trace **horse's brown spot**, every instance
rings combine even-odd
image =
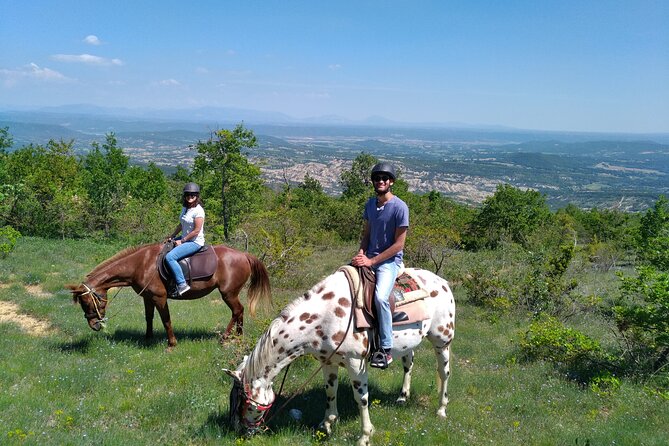
[[[279,348],[278,353],[280,353],[280,354],[284,352],[285,350],[285,349],[283,346]]]
[[[438,332],[443,332],[445,328],[443,325],[441,325],[437,327]]]
[[[339,298],[338,303],[343,307],[350,307],[351,304],[349,299],[344,297],[340,297],[342,298]]]
[[[367,350],[369,343],[369,342],[368,338],[365,337],[363,340],[363,345]]]
[[[293,322],[294,318],[295,317],[292,317],[285,323],[289,324]]]
[[[313,343],[312,344],[313,348],[318,348],[319,344],[319,342],[315,340],[311,342]]]
[[[329,300],[334,298],[335,296],[334,292],[327,292],[329,293],[325,293],[322,297],[323,300]]]
[[[311,315],[309,313],[305,312],[306,313],[301,314],[299,318],[302,321],[304,321],[308,319]]]
[[[345,332],[341,331],[339,331],[332,336],[332,340],[336,342],[334,343],[340,344],[343,340],[345,337]]]
[[[319,351],[321,352],[320,353],[324,355],[328,352],[327,351],[323,349]]]
[[[306,326],[301,326],[300,325],[299,330],[303,331],[302,330],[306,329]]]
[[[434,290],[430,293],[431,298],[432,297],[434,297],[438,295],[438,291]]]
[[[309,300],[311,297],[311,292],[309,291],[307,292],[303,295],[303,296],[305,300]]]
[[[340,318],[343,318],[346,314],[346,313],[343,308],[339,307],[338,306],[335,310],[335,315]]]
[[[284,339],[286,339],[290,336],[289,335],[287,332],[284,336]]]
[[[319,337],[323,337],[324,336],[324,332],[322,330],[318,329],[317,331],[316,329],[316,333]]]
[[[442,285],[442,289],[447,292],[450,290],[444,285]]]
[[[324,285],[320,285],[316,291],[315,290],[316,294],[320,294],[324,289],[325,287]]]

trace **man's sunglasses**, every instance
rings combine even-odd
[[[388,181],[391,177],[387,175],[376,175],[372,176],[372,181],[375,182],[383,182]]]
[[[200,194],[196,193],[184,193],[184,196],[189,197],[196,197]]]

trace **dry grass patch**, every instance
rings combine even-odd
[[[20,313],[20,307],[15,303],[4,301],[0,301],[0,323],[13,323],[19,326],[26,333],[33,336],[45,336],[50,333],[51,329],[50,325],[45,321],[40,320],[32,316]]]

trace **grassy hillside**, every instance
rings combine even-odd
[[[220,370],[236,366],[268,324],[286,303],[303,293],[306,289],[274,289],[275,310],[252,319],[247,316],[245,336],[220,345],[218,334],[228,321],[231,313],[216,294],[191,302],[169,303],[178,346],[171,353],[165,352],[166,338],[156,315],[156,338],[144,341],[143,303],[130,289],[122,289],[109,305],[107,331],[95,334],[87,327],[81,309],[73,304],[63,284],[81,281],[91,268],[123,247],[83,241],[55,241],[23,237],[10,257],[0,260],[0,404],[0,444],[210,445],[231,444],[268,445],[308,445],[318,443],[312,428],[320,422],[325,404],[323,381],[319,374],[271,423],[272,431],[249,440],[237,439],[226,423],[231,382]],[[435,358],[427,341],[417,353],[411,399],[404,407],[394,403],[402,383],[402,367],[398,361],[385,371],[370,371],[371,417],[377,430],[372,442],[377,445],[425,445],[542,444],[572,445],[629,444],[660,445],[669,443],[669,401],[645,391],[643,384],[625,382],[614,392],[595,392],[565,379],[550,364],[517,362],[516,341],[526,328],[527,321],[519,317],[493,318],[467,303],[463,291],[456,286],[457,312],[448,416],[445,421],[435,417],[437,406]],[[346,374],[341,370],[339,396],[341,421],[326,444],[352,444],[359,434],[359,421]],[[317,253],[306,263],[311,268],[302,272],[306,283],[312,284],[348,260],[355,247],[344,246]],[[299,358],[290,369],[281,401],[293,393],[318,366],[311,358]],[[305,416],[298,423],[286,415],[290,408],[299,408]]]

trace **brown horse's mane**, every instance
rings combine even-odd
[[[151,246],[153,244],[145,244],[139,246],[127,248],[119,252],[110,258],[104,261],[95,267],[86,277],[87,278],[95,275],[102,270],[114,263],[120,259],[128,256],[138,251],[147,247]]]

